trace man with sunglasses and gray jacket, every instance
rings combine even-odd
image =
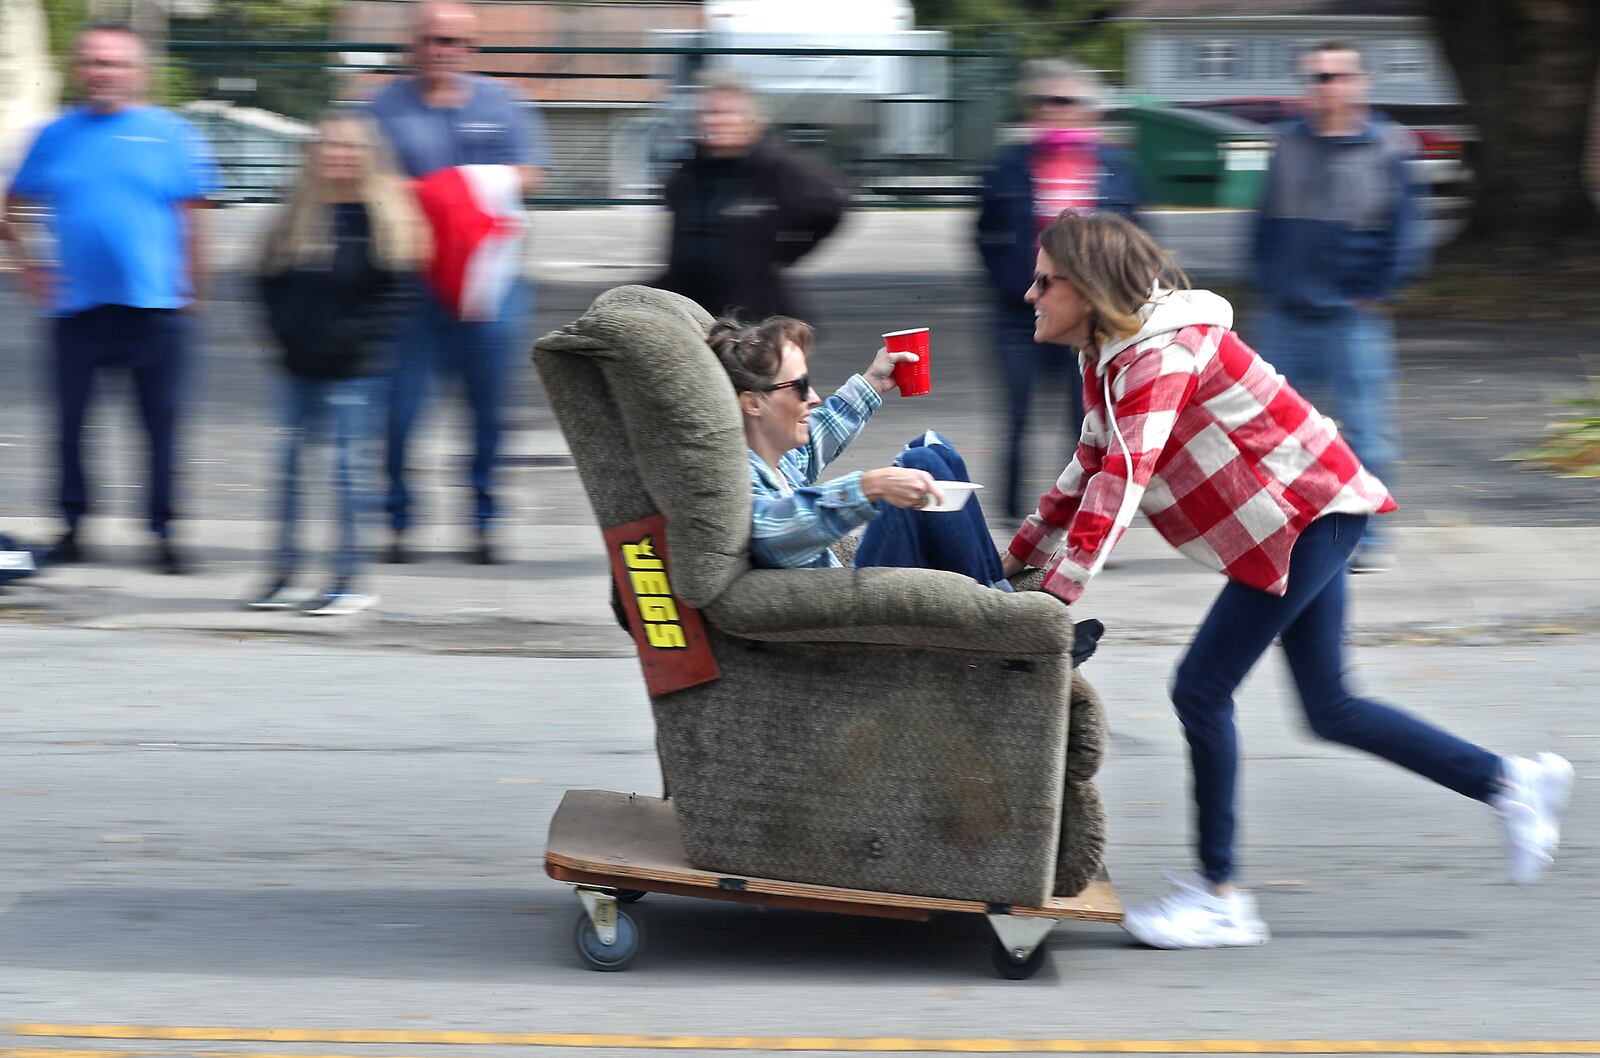
[[[1338,419],[1341,433],[1364,465],[1393,489],[1396,482],[1397,435],[1394,408],[1397,372],[1390,301],[1424,266],[1427,246],[1419,222],[1417,190],[1406,169],[1415,141],[1407,130],[1367,110],[1368,75],[1354,46],[1331,40],[1317,45],[1303,55],[1300,66],[1306,85],[1302,118],[1282,128],[1254,231],[1255,282],[1265,304],[1259,332],[1259,350],[1303,395]],[[1352,572],[1381,572],[1393,566],[1393,549],[1374,519],[1349,564]]]

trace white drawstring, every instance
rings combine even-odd
[[[1134,479],[1134,469],[1130,452],[1116,419],[1113,405],[1109,367],[1109,363],[1102,365],[1101,371],[1106,415],[1117,442],[1124,456],[1127,469],[1127,483],[1112,530],[1114,535],[1117,525],[1131,525],[1132,512],[1129,508],[1130,502],[1136,506],[1137,502]],[[1108,536],[1106,543],[1099,551],[1089,569],[1089,576],[1094,576],[1102,569],[1115,542]]]

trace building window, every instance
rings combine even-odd
[[[1415,41],[1402,41],[1389,43],[1384,54],[1383,74],[1390,80],[1417,80],[1423,76],[1426,68],[1426,59],[1422,47]]]
[[[1200,80],[1227,80],[1236,78],[1239,74],[1240,52],[1238,45],[1232,41],[1213,40],[1200,43],[1195,50],[1194,59],[1194,76]]]
[[[1302,59],[1308,52],[1311,45],[1301,41],[1286,41],[1281,44],[1280,57],[1280,75],[1288,80],[1297,82],[1301,80],[1302,74]]]

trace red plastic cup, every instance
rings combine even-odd
[[[925,395],[931,392],[930,335],[927,326],[889,333],[881,335],[889,352],[913,352],[919,358],[914,362],[895,362],[892,373],[902,397]]]

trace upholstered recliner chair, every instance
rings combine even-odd
[[[1039,592],[1002,593],[948,572],[903,569],[753,570],[748,559],[750,508],[746,447],[734,391],[704,339],[711,318],[689,299],[630,285],[603,293],[575,323],[536,342],[535,360],[602,529],[664,514],[671,587],[680,602],[701,611],[721,678],[652,698],[660,759],[691,865],[716,872],[884,892],[1027,905],[1078,892],[1102,869],[1105,813],[1093,784],[1107,742],[1103,709],[1092,691],[1072,670],[1073,622],[1061,601]]]

